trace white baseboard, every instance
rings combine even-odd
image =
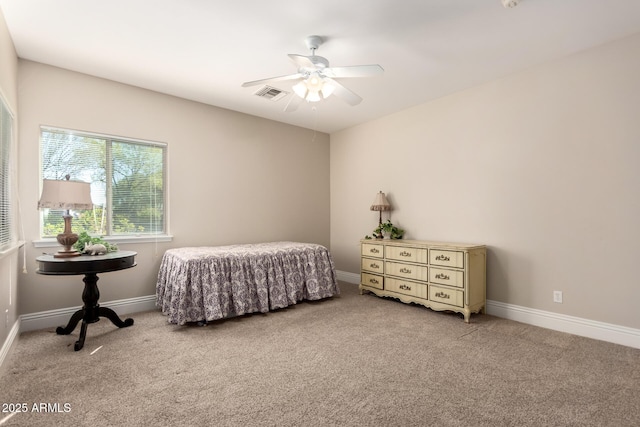
[[[545,328],[622,345],[640,349],[640,330],[631,328],[587,319],[549,312],[495,301],[487,300],[487,314]]]
[[[82,307],[78,306],[61,309],[52,310],[28,314],[20,316],[21,323],[20,332],[36,330],[66,325],[71,315]],[[110,308],[120,315],[157,309],[155,303],[156,299],[155,295],[145,296],[100,303],[101,306]]]
[[[532,325],[563,332],[640,349],[640,330],[612,324],[539,310],[491,300],[487,300],[486,310],[487,314]],[[360,278],[359,274],[337,271],[338,280],[354,284],[359,284]]]
[[[360,282],[360,275],[355,273],[351,273],[338,270],[336,272],[337,280],[342,281],[349,283],[355,284],[359,284]]]
[[[18,319],[13,325],[3,345],[0,349],[0,368],[1,370],[5,360],[10,353],[12,348],[16,342],[19,334],[21,321],[19,317]]]

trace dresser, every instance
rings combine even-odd
[[[361,268],[360,293],[370,292],[382,297],[393,297],[405,303],[415,303],[439,311],[447,310],[463,314],[465,322],[469,323],[471,313],[483,313],[486,305],[486,249],[484,245],[461,244],[413,240],[363,239],[361,243]]]

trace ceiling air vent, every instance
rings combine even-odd
[[[256,92],[255,91],[255,95],[268,99],[272,101],[276,101],[286,96],[289,93],[271,86],[265,85]]]

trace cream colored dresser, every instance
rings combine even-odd
[[[469,323],[471,313],[484,312],[486,304],[486,247],[482,245],[475,245],[409,240],[366,239],[361,241],[361,279],[359,288],[362,295],[366,290],[380,296],[392,297],[406,303],[417,303],[435,310],[448,310],[463,313],[465,322]]]

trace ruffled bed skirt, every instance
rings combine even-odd
[[[169,323],[181,325],[191,322],[201,322],[258,312],[263,313],[295,304],[303,300],[316,300],[338,295],[339,291],[334,265],[329,251],[323,246],[315,244],[288,242],[268,243],[210,247],[188,247],[167,250],[163,257],[156,286],[156,304],[168,318]]]

